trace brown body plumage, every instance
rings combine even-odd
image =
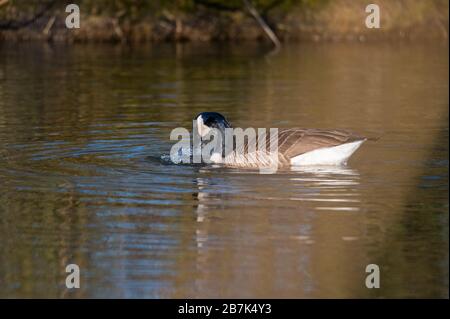
[[[225,156],[224,163],[229,165],[247,167],[259,167],[263,165],[270,165],[277,161],[278,166],[291,166],[291,159],[315,150],[333,147],[349,143],[366,140],[366,138],[351,132],[343,130],[309,129],[295,128],[290,129],[279,129],[277,139],[278,146],[276,157],[268,153],[271,140],[274,136],[267,135],[265,148],[266,152],[258,151],[258,138],[248,140],[236,148],[234,152]]]
[[[265,139],[260,140],[265,142],[265,145],[258,146],[258,141],[262,136],[254,136],[247,139],[234,140],[235,147],[222,155],[216,153],[211,156],[211,160],[216,163],[222,163],[230,166],[249,167],[279,166],[316,165],[336,165],[345,164],[347,160],[367,138],[351,132],[343,130],[339,130],[291,128],[289,129],[279,129],[277,134],[267,133]],[[203,136],[208,133],[211,129],[216,129],[225,134],[225,129],[232,129],[231,125],[221,114],[213,112],[205,112],[200,114],[196,118],[199,136]],[[272,146],[276,145],[275,150]]]

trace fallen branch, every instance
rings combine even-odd
[[[48,22],[43,30],[43,34],[45,35],[49,35],[51,29],[56,19],[55,15],[54,17],[53,15],[50,20]]]
[[[243,0],[243,2],[245,6],[249,12],[251,14],[261,27],[269,38],[273,43],[277,49],[281,47],[281,43],[276,35],[269,26],[264,20],[253,5],[247,0]]]

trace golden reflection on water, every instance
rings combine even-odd
[[[0,297],[288,297],[448,297],[448,48],[447,44],[345,45],[340,44],[288,46],[268,59],[259,47],[164,46],[151,48],[96,46],[69,47],[35,46],[0,48],[0,271]],[[169,133],[176,126],[190,127],[194,114],[212,110],[224,113],[236,127],[308,127],[349,129],[370,136],[382,136],[377,142],[367,142],[353,155],[347,167],[309,167],[262,175],[255,171],[229,168],[167,165],[155,160],[170,149]],[[72,292],[64,288],[65,264],[75,262],[82,269],[82,289]],[[366,264],[378,263],[382,271],[382,288],[376,291],[364,288]]]

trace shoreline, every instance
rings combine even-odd
[[[157,14],[147,15],[134,19],[106,13],[101,14],[85,13],[81,7],[80,29],[67,29],[65,25],[66,13],[58,7],[47,12],[31,24],[16,30],[0,28],[0,42],[44,41],[55,42],[97,43],[101,42],[122,43],[197,42],[243,42],[249,41],[270,42],[263,30],[251,16],[241,11],[226,13],[207,10],[202,8],[189,12],[172,12],[165,10]],[[275,12],[265,18],[281,42],[323,41],[340,42],[389,41],[405,40],[410,41],[439,40],[448,41],[449,22],[448,15],[448,2],[439,0],[401,0],[394,3],[388,0],[378,0],[381,10],[381,29],[368,29],[364,23],[366,17],[364,1],[335,0],[315,7],[296,7],[283,12]],[[5,22],[8,18],[0,18],[0,22]]]

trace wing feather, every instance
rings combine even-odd
[[[348,131],[342,130],[310,129],[293,128],[288,129],[279,129],[278,134],[278,155],[280,164],[287,164],[291,158],[317,149],[336,146],[356,141],[365,140],[366,138]],[[264,162],[270,162],[273,158],[264,152],[260,152],[258,146],[258,136],[255,139],[247,140],[241,145],[237,145],[235,151],[228,157],[227,162],[237,164],[250,161],[255,165]],[[269,151],[270,140],[272,140],[276,137],[266,134],[266,145],[265,150]],[[249,144],[253,144],[250,149]],[[256,151],[250,151],[251,148]]]
[[[279,148],[278,150],[280,154],[287,158],[291,158],[320,148],[331,147],[360,140],[365,140],[366,138],[348,131],[342,130],[305,129],[298,129],[294,129],[294,135],[291,129],[288,134],[283,130],[279,130],[279,140],[283,140],[283,144],[279,144]]]

